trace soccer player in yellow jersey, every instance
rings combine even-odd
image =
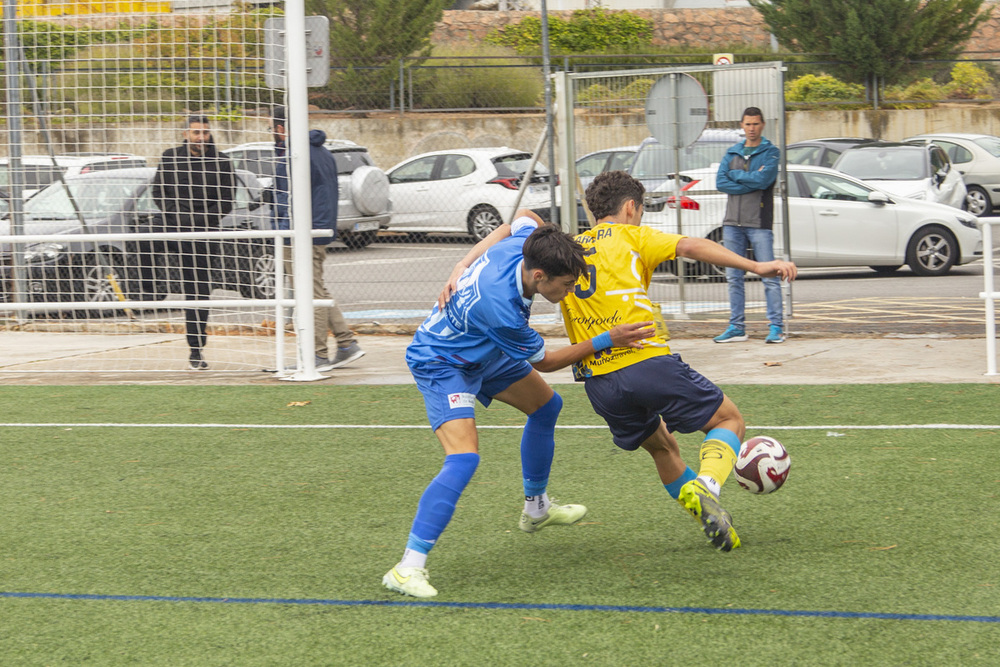
[[[631,452],[641,447],[651,454],[661,480],[669,494],[701,523],[702,529],[715,547],[726,552],[741,545],[728,512],[720,506],[718,495],[734,464],[745,433],[745,421],[734,403],[714,384],[672,354],[665,338],[644,339],[642,348],[607,348],[588,356],[572,366],[576,378],[585,382],[585,388],[594,410],[607,421],[616,445]],[[592,339],[621,323],[650,320],[653,305],[647,293],[654,268],[664,261],[682,257],[792,281],[798,272],[793,262],[778,260],[758,262],[743,257],[710,240],[665,233],[640,225],[643,209],[644,185],[622,171],[600,173],[586,189],[586,198],[597,224],[575,238],[583,246],[587,269],[578,281],[575,291],[560,303],[570,342]],[[700,467],[697,475],[683,462],[673,431],[706,433],[700,452]]]

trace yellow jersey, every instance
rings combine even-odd
[[[653,320],[653,305],[647,293],[654,268],[661,263],[676,258],[676,244],[685,236],[665,233],[647,227],[612,223],[601,223],[574,238],[584,247],[587,270],[580,278],[573,292],[560,303],[565,327],[572,344],[589,339],[611,329],[618,324]],[[670,354],[670,348],[665,337],[656,335],[643,341],[644,348],[610,348],[591,355],[573,365],[574,377],[578,380],[611,372],[649,358]]]

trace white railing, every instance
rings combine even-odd
[[[996,300],[1000,299],[1000,294],[997,290],[994,279],[994,263],[993,226],[1000,226],[1000,219],[979,219],[979,225],[982,231],[983,245],[984,277],[984,291],[980,293],[980,298],[984,299],[985,303],[986,342],[987,348],[987,370],[986,375],[991,376],[998,375],[997,364]]]
[[[80,311],[100,311],[113,307],[119,309],[178,309],[191,308],[193,304],[201,304],[214,308],[230,308],[273,307],[275,312],[275,358],[278,377],[286,379],[318,379],[314,369],[300,369],[295,374],[284,370],[284,309],[303,305],[302,299],[278,297],[284,290],[284,253],[291,248],[286,248],[285,239],[292,238],[294,243],[300,242],[294,230],[246,230],[208,232],[166,232],[98,233],[75,236],[74,240],[93,242],[168,240],[274,239],[275,298],[213,299],[203,301],[185,300],[129,300],[86,302],[27,302],[15,301],[2,303],[3,310],[18,312],[45,312],[59,306],[68,306]],[[66,242],[67,234],[25,234],[21,235],[0,235],[0,244],[23,245],[50,242]],[[296,341],[298,359],[313,359],[313,336],[298,336]],[[306,263],[304,284],[312,285],[312,261]],[[311,299],[313,308],[333,306],[332,300]],[[308,234],[313,237],[328,236],[330,231],[320,229],[309,229]],[[311,324],[311,312],[308,318]]]

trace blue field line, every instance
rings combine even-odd
[[[78,594],[15,592],[0,592],[0,598],[139,602],[175,602],[235,604],[313,605],[351,607],[393,607],[412,608],[417,607],[459,609],[608,612],[629,613],[668,613],[753,616],[767,616],[889,620],[970,622],[979,623],[1000,623],[1000,616],[929,614],[915,614],[804,610],[718,608],[649,606],[560,604],[522,603],[352,600],[296,598],[253,598]]]
[[[260,424],[238,423],[124,423],[102,422],[14,422],[6,423],[0,422],[0,428],[86,428],[162,428],[287,429],[368,429],[427,430],[428,424],[387,425],[383,424]],[[1000,425],[980,424],[959,424],[933,423],[928,424],[870,425],[746,425],[746,431],[811,430],[1000,430]],[[607,425],[556,425],[556,430],[607,430]],[[523,430],[523,425],[476,425],[479,430]]]

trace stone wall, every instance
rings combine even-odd
[[[771,42],[769,33],[758,12],[751,8],[710,9],[632,10],[632,14],[654,21],[653,44],[657,46],[708,45],[723,47],[741,44],[767,48]],[[432,36],[432,43],[440,45],[478,44],[492,30],[518,21],[537,12],[512,11],[507,12],[489,11],[457,10],[445,11]],[[995,11],[992,19],[978,29],[967,45],[966,52],[987,51],[995,53],[1000,46],[1000,11]],[[563,16],[568,19],[572,12],[552,11],[548,16]]]

